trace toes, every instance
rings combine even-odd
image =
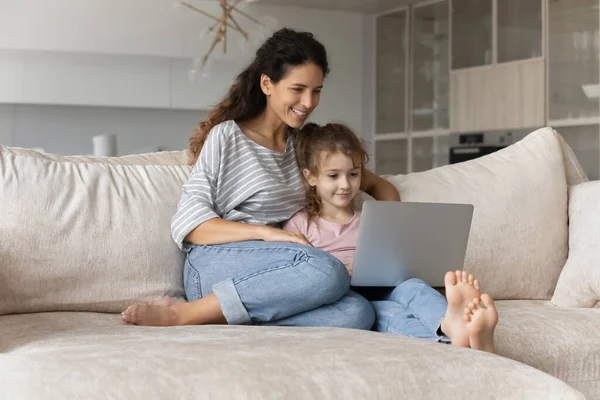
[[[482,294],[481,297],[481,301],[486,308],[491,309],[495,309],[495,305],[493,299],[487,294]]]
[[[466,272],[462,271],[462,282],[467,283],[468,281],[468,274]]]
[[[480,289],[480,285],[478,280],[476,278],[473,283],[473,286],[478,290]]]
[[[446,273],[444,281],[446,287],[453,286],[457,284],[457,276],[455,272],[452,272],[450,271]]]
[[[474,299],[468,303],[468,308],[474,313],[479,307],[479,300],[480,299],[476,298]]]
[[[460,270],[456,270],[455,273],[456,279],[458,284],[459,283],[462,281],[462,271]]]
[[[135,324],[136,318],[136,313],[137,307],[133,306],[129,306],[126,310],[121,313],[121,320],[127,324]]]
[[[129,324],[130,322],[130,316],[127,310],[121,313],[121,322],[125,324]]]
[[[471,315],[469,314],[465,314],[463,317],[464,322],[468,323],[471,322]]]
[[[474,276],[472,274],[468,274],[468,283],[471,285],[473,285],[474,281]]]

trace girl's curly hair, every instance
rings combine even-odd
[[[360,167],[362,173],[369,158],[362,142],[352,130],[343,124],[331,123],[323,126],[313,123],[307,123],[298,133],[295,148],[296,160],[301,171],[308,170],[312,176],[317,176],[319,173],[319,164],[320,158],[323,153],[333,153],[340,152],[352,158],[353,162],[356,167]],[[318,218],[322,210],[321,200],[314,187],[310,187],[306,181],[306,196],[307,204],[306,209],[309,219],[314,219]]]

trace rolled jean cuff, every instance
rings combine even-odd
[[[213,292],[217,298],[221,307],[222,312],[229,325],[234,325],[251,324],[251,319],[243,304],[232,279],[227,279],[227,280],[220,282],[212,287]]]

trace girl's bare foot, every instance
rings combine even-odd
[[[447,272],[445,276],[445,288],[448,305],[444,319],[442,320],[441,329],[444,334],[449,337],[453,345],[463,347],[470,347],[469,333],[464,318],[466,308],[471,300],[480,296],[479,283],[472,274],[458,270],[454,272]]]
[[[179,325],[177,313],[169,306],[158,304],[142,304],[144,303],[131,305],[121,314],[121,323],[129,325],[154,326],[170,326]]]
[[[464,319],[468,333],[471,348],[488,352],[495,353],[494,340],[494,331],[498,321],[498,314],[492,298],[486,294],[482,294],[480,298],[475,298],[470,302],[465,310]]]

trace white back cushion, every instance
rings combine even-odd
[[[169,152],[117,158],[70,157],[42,154],[29,150],[0,146],[0,314],[65,310],[119,312],[133,301],[156,298],[166,295],[183,296],[182,276],[183,256],[170,236],[170,221],[191,168],[185,164],[189,158],[187,152]]]
[[[498,299],[547,299],[551,297],[568,252],[567,184],[561,137],[549,127],[534,132],[515,144],[490,155],[458,164],[450,165],[420,173],[394,176],[388,178],[398,189],[403,201],[463,203],[473,204],[475,208],[464,266],[448,265],[449,269],[463,268],[475,274],[482,284],[483,290]],[[571,167],[573,181],[577,181],[576,173],[577,167]]]

